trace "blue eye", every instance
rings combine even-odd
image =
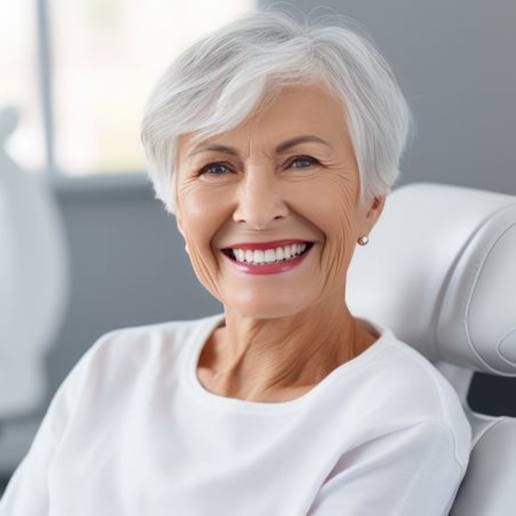
[[[290,164],[292,165],[294,163],[300,161],[304,161],[312,164],[319,164],[319,161],[309,156],[299,156],[292,160]],[[296,168],[308,168],[306,167],[293,167]]]
[[[227,168],[224,164],[220,162],[215,162],[217,163],[211,163],[202,168],[199,172],[198,175],[202,175],[207,173],[209,171],[214,169],[215,167],[220,166],[227,169]],[[211,173],[207,175],[213,175],[217,176],[224,175],[226,174],[218,174],[216,173],[214,174]]]
[[[222,162],[215,162],[209,164],[204,167],[198,172],[198,176],[206,174],[214,176],[218,176],[227,175],[224,173],[214,173],[210,171],[218,169],[216,168],[220,167],[223,169],[229,170],[227,166]],[[313,165],[315,164],[319,164],[318,160],[312,157],[308,156],[298,156],[292,160],[289,165],[291,166],[295,163],[301,161],[307,162]],[[293,167],[296,168],[309,168],[307,167]]]

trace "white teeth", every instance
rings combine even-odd
[[[301,244],[294,244],[287,246],[279,247],[275,249],[259,250],[254,250],[232,249],[234,255],[236,260],[242,262],[258,264],[271,263],[290,259],[297,255],[301,254],[305,250],[307,245],[305,243]]]
[[[265,251],[264,256],[264,261],[267,263],[271,263],[276,261],[276,253],[274,249],[269,249]]]
[[[262,250],[255,250],[251,252],[255,253],[254,254],[253,258],[253,262],[259,264],[264,262],[264,251]]]

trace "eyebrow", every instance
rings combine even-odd
[[[331,148],[331,145],[320,137],[313,135],[299,135],[301,136],[294,137],[283,142],[276,146],[275,151],[277,155],[283,153],[292,147],[299,144],[309,142],[315,142],[323,144]],[[188,154],[189,157],[195,154],[208,151],[223,152],[236,156],[238,156],[238,151],[233,147],[221,145],[211,145],[195,149]]]

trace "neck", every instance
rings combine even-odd
[[[199,368],[209,375],[211,387],[225,396],[249,399],[259,398],[282,391],[303,389],[313,387],[338,366],[352,359],[378,338],[373,335],[351,315],[345,304],[327,303],[287,317],[260,319],[245,317],[230,309],[225,309],[225,326],[218,328],[204,348],[199,361]]]

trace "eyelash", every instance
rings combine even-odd
[[[217,165],[222,165],[228,168],[224,162],[214,162],[207,165],[200,169],[196,176],[200,176],[206,174],[211,168]],[[289,166],[298,160],[303,160],[312,162],[312,164],[321,164],[318,160],[310,156],[301,155],[303,156],[297,156],[289,162]],[[221,176],[226,174],[209,174],[207,175]],[[306,168],[305,166],[300,168]]]

